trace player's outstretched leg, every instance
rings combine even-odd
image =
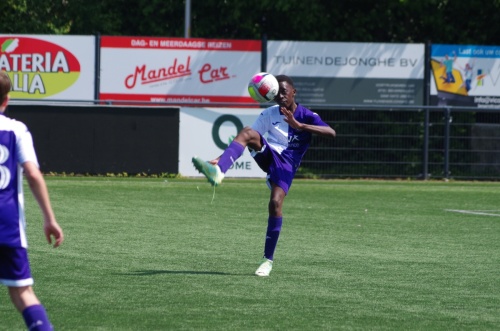
[[[270,273],[272,269],[273,263],[273,261],[268,259],[263,259],[258,269],[256,270],[255,275],[263,277],[269,276]]]
[[[214,165],[196,156],[192,158],[192,162],[195,168],[201,173],[207,177],[208,181],[213,185],[211,186],[216,186],[220,185],[224,177],[224,172],[223,174],[218,165]]]

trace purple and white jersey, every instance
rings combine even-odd
[[[27,242],[25,232],[24,199],[23,192],[22,169],[20,165],[28,161],[33,161],[38,167],[38,163],[33,144],[32,137],[25,124],[21,122],[9,118],[0,113],[0,245],[12,247],[27,247]]]
[[[294,166],[298,167],[311,142],[312,136],[310,132],[297,130],[288,125],[285,121],[285,116],[281,113],[279,105],[275,105],[263,110],[260,115],[251,127],[267,139],[266,140],[273,150],[291,160]],[[323,122],[319,115],[304,107],[298,104],[294,114],[295,119],[301,123],[320,126],[329,126]]]

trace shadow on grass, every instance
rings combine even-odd
[[[227,275],[236,276],[248,276],[248,274],[238,274],[221,272],[209,271],[202,271],[180,270],[136,270],[138,271],[133,271],[126,273],[120,273],[120,275],[133,276],[150,276],[162,274],[171,274],[194,275],[214,275],[229,276]]]

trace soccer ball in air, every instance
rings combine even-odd
[[[277,79],[271,74],[264,72],[260,72],[262,73],[255,74],[251,79],[248,85],[248,90],[251,97],[256,101],[260,103],[263,103],[271,101],[275,98],[278,93],[279,85]]]

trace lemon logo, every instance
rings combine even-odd
[[[75,83],[80,75],[80,64],[76,57],[67,50],[58,45],[43,40],[18,36],[20,37],[0,37],[0,70],[7,72],[12,82],[12,90],[10,94],[12,98],[29,99],[39,99],[55,95],[65,90]]]

